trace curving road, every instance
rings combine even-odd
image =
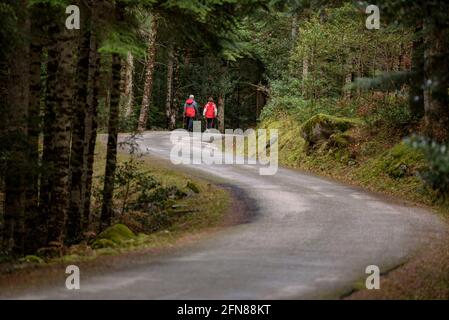
[[[447,227],[438,217],[420,208],[395,203],[355,188],[287,169],[279,169],[276,176],[260,176],[257,167],[244,165],[222,166],[197,165],[189,167],[189,172],[232,187],[247,204],[252,217],[248,223],[228,228],[199,243],[191,245],[140,264],[98,275],[88,275],[82,281],[82,289],[75,292],[53,287],[32,292],[19,298],[98,299],[282,299],[311,298],[337,298],[352,288],[355,282],[365,277],[365,267],[375,264],[385,271],[403,262],[418,249],[444,233]],[[153,132],[142,135],[138,141],[141,150],[154,156],[168,159],[172,146],[169,139],[169,133]],[[203,142],[201,147],[214,148],[210,144]]]

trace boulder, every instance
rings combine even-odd
[[[347,137],[340,135],[343,133],[357,125],[358,121],[353,119],[343,118],[323,114],[319,114],[314,116],[304,123],[301,129],[301,134],[304,139],[309,147],[319,143],[328,141],[331,137],[339,139],[338,143],[340,143],[347,139]]]
[[[94,242],[98,242],[100,240],[104,239],[110,241],[102,241],[103,244],[112,242],[116,244],[120,244],[125,241],[133,239],[136,237],[134,233],[126,226],[122,224],[117,224],[108,228],[99,234]]]

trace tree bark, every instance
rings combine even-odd
[[[86,132],[86,117],[88,105],[88,93],[91,88],[89,88],[89,72],[91,48],[91,37],[90,14],[87,9],[84,10],[87,21],[78,51],[77,77],[75,107],[73,117],[72,136],[71,138],[72,142],[70,160],[70,202],[67,220],[67,241],[72,242],[76,242],[80,240],[82,231],[82,222],[84,214],[84,192],[85,173],[84,167],[85,153],[84,155]]]
[[[181,104],[182,97],[181,96],[182,93],[180,87],[181,87],[180,74],[180,69],[179,52],[180,54],[179,48],[175,47],[174,56],[174,61],[173,82],[173,106],[176,117],[178,116],[178,111]]]
[[[89,75],[88,84],[89,88],[87,100],[87,105],[85,121],[85,127],[83,167],[83,187],[82,192],[84,193],[83,200],[84,201],[83,206],[82,229],[87,231],[90,221],[91,197],[93,174],[94,155],[97,136],[97,117],[99,101],[100,81],[100,55],[98,51],[97,26],[95,22],[98,20],[98,13],[97,2],[95,0],[92,11],[92,28],[89,59]]]
[[[218,117],[219,131],[223,133],[225,132],[225,97],[223,93],[221,93],[218,99]]]
[[[152,94],[154,73],[156,57],[157,50],[156,45],[157,32],[158,32],[157,16],[156,14],[152,16],[151,28],[148,40],[148,49],[146,67],[146,73],[145,80],[144,89],[141,108],[139,120],[138,125],[138,131],[145,131],[147,125],[149,114],[149,108]]]
[[[449,80],[448,69],[449,71],[449,58],[448,27],[438,26],[429,19],[425,20],[424,33],[425,44],[424,59],[424,71],[425,83],[424,98],[425,120],[425,130],[427,135],[437,141],[442,142],[447,142],[449,138],[449,98],[448,94]]]
[[[123,102],[124,112],[125,118],[128,119],[133,113],[133,105],[134,101],[133,86],[134,62],[134,57],[131,52],[128,52],[126,61],[124,64],[124,80],[122,102]]]
[[[107,153],[105,176],[103,192],[103,200],[101,216],[101,230],[103,230],[111,225],[113,216],[113,195],[115,179],[117,147],[119,116],[120,94],[120,70],[121,66],[119,54],[113,54],[112,69],[112,80],[111,101],[109,113],[108,138]]]
[[[43,146],[40,183],[39,200],[39,215],[36,228],[38,235],[37,246],[39,247],[43,246],[47,243],[49,210],[51,199],[51,187],[53,184],[53,171],[54,163],[53,159],[54,153],[54,136],[55,108],[56,95],[55,88],[57,80],[56,79],[56,74],[58,67],[59,53],[55,45],[47,47],[47,79],[45,84],[46,86],[46,100],[44,112],[43,127]],[[57,41],[52,36],[51,41]]]
[[[48,212],[49,213],[48,240],[49,243],[62,243],[64,236],[70,196],[69,180],[70,174],[70,151],[73,95],[74,87],[74,49],[76,46],[76,33],[63,27],[59,26],[56,28],[62,28],[57,34],[56,41],[52,46],[58,57],[58,65],[55,76],[54,93],[50,96],[53,100],[51,103],[54,107],[55,118],[53,128],[53,173],[51,189],[51,199]]]
[[[8,107],[7,111],[8,115],[7,119],[8,123],[7,134],[10,143],[8,147],[9,154],[6,165],[5,180],[5,194],[3,238],[3,248],[8,251],[11,250],[18,254],[24,253],[25,225],[25,221],[27,184],[26,171],[28,167],[27,134],[27,125],[29,102],[29,58],[30,48],[28,40],[30,29],[30,20],[25,10],[27,6],[27,1],[22,0],[17,11],[18,14],[17,27],[19,31],[20,38],[14,48],[14,56],[11,57],[9,63],[10,66],[8,84]],[[20,54],[20,58],[16,57]]]
[[[41,39],[40,24],[35,22],[40,18],[33,13],[31,23],[30,65],[29,88],[28,128],[28,145],[29,159],[28,164],[30,168],[27,178],[26,207],[27,216],[25,229],[28,230],[25,242],[25,253],[33,253],[37,248],[39,234],[35,231],[39,220],[38,200],[39,190],[39,139],[41,123],[40,109],[41,107],[42,81],[41,77],[43,44]]]
[[[294,13],[292,18],[291,33],[292,44],[293,48],[295,46],[298,34],[298,14],[296,13]]]
[[[176,110],[173,105],[173,88],[174,66],[174,44],[170,42],[168,50],[167,77],[167,87],[166,104],[166,108],[167,126],[169,130],[174,130],[176,127]]]
[[[303,96],[307,97],[308,96],[308,92],[305,91],[307,91],[306,84],[307,81],[309,76],[309,61],[307,57],[304,57],[303,59],[302,78],[302,90]]]

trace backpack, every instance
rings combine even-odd
[[[190,99],[186,101],[186,108],[185,113],[186,117],[193,118],[196,116],[196,111],[194,105],[194,101]]]
[[[209,102],[205,107],[206,108],[206,112],[205,114],[206,118],[211,119],[215,118],[215,104],[213,102]]]

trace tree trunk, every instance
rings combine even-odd
[[[449,78],[448,74],[449,66],[449,58],[448,29],[434,24],[429,20],[425,21],[424,34],[425,44],[424,61],[424,69],[425,85],[424,96],[425,118],[425,131],[428,136],[440,142],[447,142],[449,137],[449,98],[448,94]]]
[[[225,98],[223,93],[221,93],[218,99],[218,117],[219,131],[223,133],[225,132]]]
[[[119,116],[120,92],[120,70],[121,66],[119,54],[113,54],[112,71],[112,80],[111,101],[109,113],[108,138],[107,152],[105,176],[103,194],[103,200],[101,216],[101,230],[103,230],[111,225],[113,216],[113,196],[115,177],[117,154],[117,147]]]
[[[100,71],[100,55],[98,52],[98,43],[95,32],[91,36],[91,51],[89,57],[89,88],[85,121],[85,138],[83,166],[84,175],[83,178],[83,202],[82,230],[87,230],[90,220],[91,198],[92,182],[93,174],[94,154],[97,136],[97,117],[99,101]],[[95,10],[94,12],[93,20],[95,21]]]
[[[7,119],[8,123],[7,132],[10,144],[8,147],[9,154],[7,159],[5,177],[5,206],[3,234],[3,248],[8,251],[12,250],[18,254],[24,253],[25,225],[25,219],[27,184],[26,172],[28,164],[27,142],[27,125],[29,102],[29,57],[30,49],[28,39],[30,28],[30,19],[24,11],[27,5],[27,1],[22,1],[19,5],[18,12],[17,28],[19,29],[20,38],[14,48],[14,53],[9,62],[8,96]]]
[[[133,114],[133,105],[134,101],[133,88],[133,84],[134,62],[134,58],[131,52],[128,52],[126,61],[124,64],[124,74],[123,95],[122,100],[124,109],[124,113],[126,120]]]
[[[166,108],[167,126],[169,130],[174,130],[176,127],[176,110],[173,105],[173,88],[174,66],[174,44],[170,42],[168,50],[167,78],[167,87],[166,104]]]
[[[28,139],[29,161],[30,170],[27,179],[27,188],[26,197],[27,201],[26,210],[27,214],[26,225],[27,234],[25,242],[25,249],[26,253],[33,253],[37,248],[39,234],[35,231],[39,220],[38,200],[39,188],[39,146],[40,124],[41,120],[40,113],[41,104],[42,82],[41,76],[43,43],[40,39],[40,26],[33,23],[39,18],[33,15],[31,30],[32,35],[30,47],[30,78],[28,118]]]
[[[179,49],[175,47],[174,56],[174,61],[173,82],[173,94],[172,92],[173,98],[173,105],[175,117],[177,118],[178,114],[178,111],[181,104],[182,98],[180,75],[180,68],[179,53],[180,53]]]
[[[307,57],[304,57],[303,59],[302,78],[302,92],[303,96],[307,97],[307,89],[306,84],[308,79],[309,73],[309,61]]]
[[[149,115],[149,109],[153,86],[153,80],[157,49],[156,46],[156,41],[158,29],[157,19],[157,15],[153,15],[151,24],[151,28],[148,41],[148,49],[146,67],[146,73],[145,80],[144,89],[141,108],[138,126],[138,131],[145,131]]]
[[[72,109],[74,85],[74,50],[76,43],[75,33],[65,28],[58,25],[58,28],[62,28],[57,34],[55,43],[51,45],[58,54],[58,66],[55,76],[54,93],[48,97],[54,100],[51,103],[54,107],[55,118],[53,128],[53,134],[54,138],[53,145],[53,173],[51,189],[51,199],[48,212],[49,214],[48,239],[49,243],[62,243],[64,235],[65,227],[69,205],[70,193],[69,183],[70,171],[70,152]]]
[[[43,246],[47,243],[48,227],[49,208],[51,200],[51,187],[53,184],[53,168],[54,164],[53,160],[54,152],[54,124],[56,116],[55,115],[55,98],[56,74],[58,66],[59,56],[56,46],[49,46],[47,50],[47,79],[45,84],[46,86],[46,100],[44,112],[43,127],[43,146],[40,183],[39,200],[39,215],[36,229],[39,236],[36,245],[39,247]],[[52,36],[52,41],[57,41]]]
[[[67,220],[67,241],[72,242],[80,241],[82,229],[82,220],[84,213],[84,200],[83,183],[85,180],[85,174],[83,162],[84,162],[84,154],[86,130],[85,129],[88,100],[89,82],[89,69],[91,48],[90,13],[84,10],[87,21],[78,52],[76,99],[75,100],[75,108],[73,116],[72,143],[70,159],[70,203]]]
[[[295,46],[298,34],[298,14],[296,13],[295,12],[292,18],[291,33],[292,44],[293,48]]]

